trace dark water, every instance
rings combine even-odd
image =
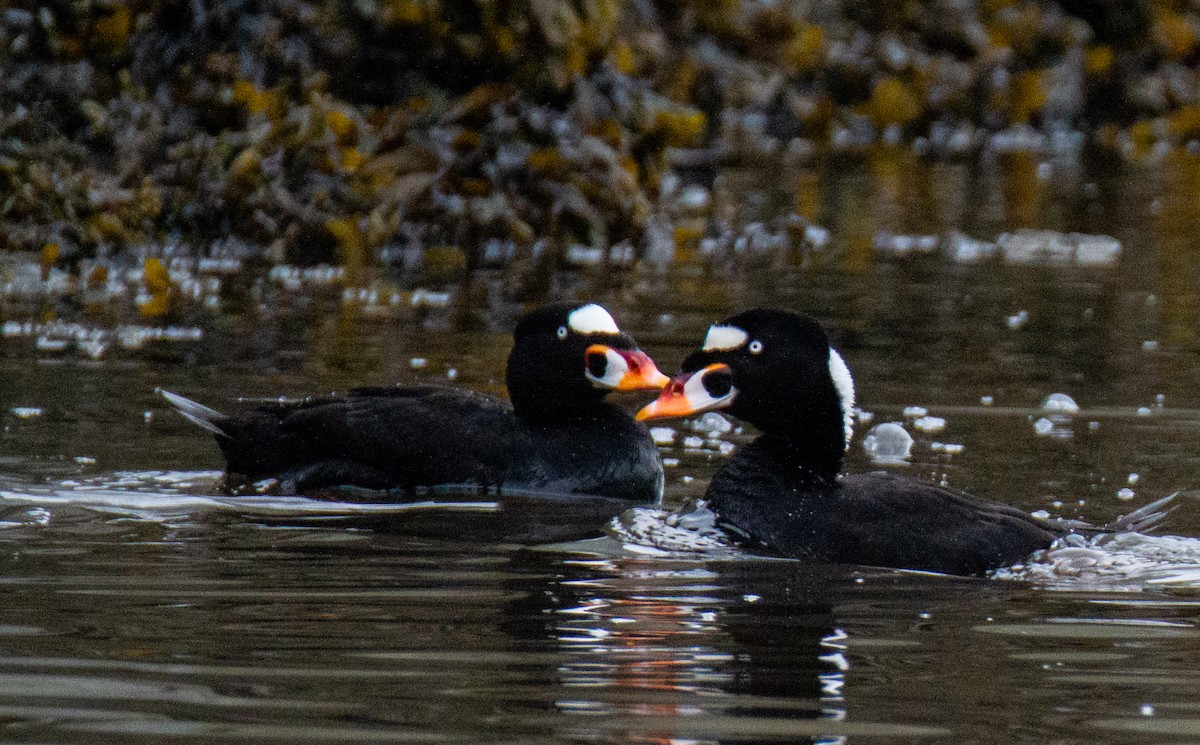
[[[1062,742],[1196,741],[1200,734],[1200,592],[1192,581],[1158,582],[1153,574],[1044,581],[972,580],[744,557],[713,560],[643,556],[592,544],[551,547],[440,538],[321,522],[311,505],[264,502],[243,506],[214,498],[218,455],[207,435],[167,411],[152,393],[159,385],[223,408],[235,397],[288,395],[397,381],[439,381],[497,391],[516,306],[499,302],[488,330],[455,331],[443,312],[378,319],[334,302],[295,314],[261,314],[236,307],[206,321],[203,340],[89,360],[39,351],[28,338],[0,339],[0,735],[5,742]],[[585,272],[562,278],[563,291],[600,298],[666,370],[723,314],[755,303],[796,307],[826,321],[858,382],[860,405],[879,421],[905,421],[917,440],[909,472],[1036,510],[1102,522],[1171,491],[1200,487],[1200,245],[1196,199],[1200,161],[1186,157],[1138,167],[1011,156],[985,166],[929,165],[903,155],[791,174],[746,174],[734,187],[762,218],[795,208],[833,231],[833,244],[822,253],[746,264],[719,279],[688,266],[666,278],[645,273],[620,286]],[[875,247],[877,233],[940,233],[953,228],[985,241],[1020,226],[1113,235],[1124,252],[1112,267],[962,265],[932,256],[884,257]],[[676,443],[666,447],[668,504],[699,494],[722,457],[720,443],[676,425]],[[1069,393],[1083,409],[1042,437],[1034,431],[1043,397]],[[1200,504],[1183,496],[1166,532],[1200,536]],[[913,405],[947,421],[942,431],[922,433],[902,411]],[[860,425],[850,468],[867,468]],[[432,518],[452,537],[461,515]],[[27,310],[0,305],[6,321]],[[963,445],[951,455],[934,442]]]

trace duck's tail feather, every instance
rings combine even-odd
[[[1176,492],[1144,505],[1125,515],[1120,516],[1103,528],[1107,532],[1134,532],[1146,534],[1151,533],[1161,527],[1164,519],[1180,505],[1171,503],[1183,492]]]
[[[157,387],[156,392],[168,401],[178,413],[195,424],[219,436],[227,436],[226,432],[217,424],[225,420],[227,416],[213,409],[194,401]]]

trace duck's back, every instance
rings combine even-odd
[[[218,422],[225,435],[216,437],[226,457],[228,471],[251,480],[278,478],[286,491],[304,492],[333,486],[352,486],[370,490],[407,491],[423,486],[458,485],[600,495],[642,502],[656,500],[661,492],[661,466],[648,432],[620,409],[602,402],[575,415],[544,424],[532,424],[517,416],[506,401],[473,391],[436,386],[358,388],[345,394],[267,405]]]
[[[719,516],[719,524],[743,542],[787,556],[839,563],[900,568],[964,575],[977,575],[1027,559],[1035,551],[1049,546],[1061,532],[1012,506],[978,498],[923,481],[880,473],[845,476],[832,485],[799,485],[763,461],[736,458],[715,477],[708,493],[708,501]]]
[[[510,406],[500,399],[471,391],[435,386],[359,388],[342,395],[316,397],[297,402],[269,403],[219,423],[225,435],[216,437],[226,458],[228,471],[252,479],[272,477],[283,481],[287,489],[304,490],[344,484],[369,489],[400,489],[450,483],[494,485],[505,477],[506,455],[528,443]]]

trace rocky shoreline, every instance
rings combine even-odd
[[[513,2],[414,0],[344,3],[299,0],[94,1],[48,4],[19,0],[0,11],[0,252],[24,252],[47,280],[53,269],[81,288],[130,270],[144,277],[186,261],[232,262],[265,276],[272,267],[334,265],[344,287],[362,287],[379,270],[417,278],[406,285],[445,288],[482,267],[503,267],[512,297],[538,297],[563,265],[666,268],[677,253],[739,241],[776,241],[790,250],[822,245],[830,237],[806,215],[792,214],[754,234],[733,230],[713,180],[727,167],[803,165],[833,156],[904,147],[928,158],[972,158],[983,152],[1050,152],[1087,147],[1134,159],[1200,148],[1200,11],[1153,3],[959,1],[875,5],[846,2]]]

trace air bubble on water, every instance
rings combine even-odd
[[[668,445],[674,443],[676,436],[676,431],[670,427],[651,427],[650,434],[656,445]]]
[[[1045,520],[1050,518],[1050,513],[1046,510],[1038,510],[1031,513],[1031,516],[1037,519],[1041,520]]]
[[[663,458],[662,463],[664,467],[674,467],[678,466],[680,462],[678,458]]]
[[[691,449],[698,449],[702,447],[704,443],[703,439],[697,436],[689,435],[683,439],[683,447]]]
[[[9,410],[15,416],[22,419],[28,419],[42,416],[44,412],[43,409],[36,407],[15,407]]]
[[[918,418],[913,422],[913,426],[920,431],[931,433],[940,431],[946,427],[946,421],[944,418],[931,416],[923,416]]]
[[[692,431],[708,435],[711,437],[730,432],[733,427],[732,423],[722,415],[716,412],[708,412],[691,421],[688,426]]]
[[[910,456],[913,439],[901,424],[896,422],[889,422],[880,424],[871,429],[863,440],[863,449],[873,464],[903,464]]]
[[[1054,425],[1052,421],[1044,417],[1043,417],[1034,422],[1033,427],[1036,434],[1040,436],[1048,436],[1054,431]]]
[[[1028,321],[1029,315],[1028,311],[1020,310],[1019,312],[1006,318],[1006,325],[1011,330],[1018,330]]]
[[[428,359],[421,357],[415,357],[410,359],[410,367],[413,369],[421,369],[425,368],[428,364]]]
[[[1142,342],[1142,350],[1148,352],[1152,351],[1156,351],[1159,347],[1159,342],[1156,340],[1146,340]]]
[[[1148,407],[1143,407],[1137,408],[1137,416],[1143,417],[1152,415],[1152,410]]]
[[[450,380],[455,380],[458,376],[458,372],[457,368],[449,368],[446,373],[446,377]]]
[[[1133,499],[1135,495],[1135,491],[1130,488],[1126,487],[1117,491],[1117,498],[1123,501],[1127,501]]]
[[[918,418],[926,416],[928,413],[928,409],[921,406],[908,406],[903,409],[902,415],[907,418]]]
[[[1132,486],[1137,484],[1140,479],[1140,475],[1137,473],[1130,473],[1127,478],[1127,482]]]
[[[1079,407],[1072,397],[1066,394],[1060,393],[1052,393],[1045,398],[1041,405],[1042,410],[1050,412],[1072,415],[1078,413]]]
[[[1155,408],[1161,409],[1165,407],[1165,394],[1160,393],[1155,395]]]
[[[990,406],[994,404],[994,396],[990,395],[983,395],[980,399],[980,403],[984,406]]]
[[[1089,430],[1093,431],[1098,430],[1100,425],[1098,421],[1089,421],[1088,426]]]
[[[1148,704],[1143,704],[1139,710],[1140,714],[1147,717],[1156,715],[1155,709],[1152,705]]]

